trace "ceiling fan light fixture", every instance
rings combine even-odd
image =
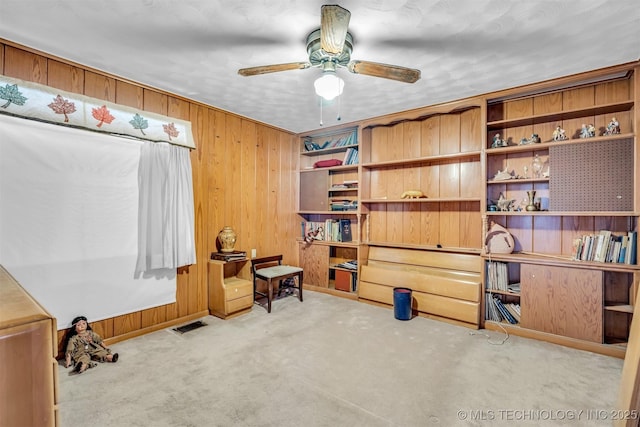
[[[315,80],[314,85],[316,94],[329,101],[342,94],[344,87],[344,81],[332,70],[325,70],[322,75],[322,76]]]

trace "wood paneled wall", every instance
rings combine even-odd
[[[238,234],[236,248],[248,251],[256,248],[258,256],[282,253],[286,263],[299,264],[294,232],[298,230],[295,218],[298,157],[298,139],[293,134],[221,110],[95,70],[89,69],[0,39],[0,74],[168,116],[191,121],[197,148],[191,151],[194,190],[197,264],[178,269],[176,303],[136,312],[92,323],[94,330],[112,342],[190,320],[207,314],[207,262],[212,251],[216,251],[217,233],[226,225],[231,226]],[[251,276],[248,264],[240,274],[247,279]],[[59,331],[60,342],[64,331]],[[78,313],[82,313],[82,307],[77,307]]]

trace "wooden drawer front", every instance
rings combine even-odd
[[[412,308],[424,313],[456,320],[477,325],[479,322],[480,302],[471,302],[413,291],[412,294]],[[360,281],[359,298],[383,303],[393,305],[393,287],[368,282]]]
[[[360,281],[359,286],[358,294],[359,298],[365,299],[388,304],[393,305],[393,288],[388,286],[375,284],[370,282]]]
[[[227,314],[228,314],[247,308],[252,306],[253,302],[253,297],[254,296],[250,295],[227,301],[225,303],[225,310]]]
[[[400,270],[393,270],[368,266],[363,266],[361,272],[362,280],[394,287],[406,287],[416,291],[422,292],[475,302],[480,302],[481,283],[478,276],[476,280],[464,280],[454,275],[436,275],[424,274],[418,271]],[[471,275],[469,279],[474,278]]]
[[[417,311],[469,323],[477,325],[479,322],[479,311],[480,303],[465,301],[435,295],[413,292],[412,296],[417,303]]]
[[[253,286],[252,282],[247,281],[243,280],[242,281],[239,280],[226,286],[225,297],[225,301],[231,301],[240,298],[251,297],[253,292]]]
[[[482,272],[482,263],[481,258],[477,255],[437,252],[396,248],[378,247],[371,247],[369,251],[369,261],[374,260],[386,262],[394,264],[419,266],[430,267],[434,267],[446,270],[459,271]]]

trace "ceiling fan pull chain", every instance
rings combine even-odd
[[[341,96],[338,96],[338,110],[336,120],[339,121],[341,120]]]
[[[319,97],[320,101],[320,126],[323,126],[323,98],[321,97]]]

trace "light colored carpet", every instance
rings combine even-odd
[[[491,345],[505,338],[502,333],[471,330],[423,318],[401,321],[394,319],[392,310],[308,291],[302,304],[292,295],[274,302],[271,314],[257,304],[249,314],[225,321],[209,316],[202,319],[208,325],[183,334],[166,329],[111,346],[121,356],[117,364],[101,364],[80,375],[69,375],[70,369],[59,368],[60,387],[59,406],[61,427],[105,426],[441,426],[523,425],[612,425],[593,410],[610,411],[616,402],[623,360],[513,336],[502,345]]]

